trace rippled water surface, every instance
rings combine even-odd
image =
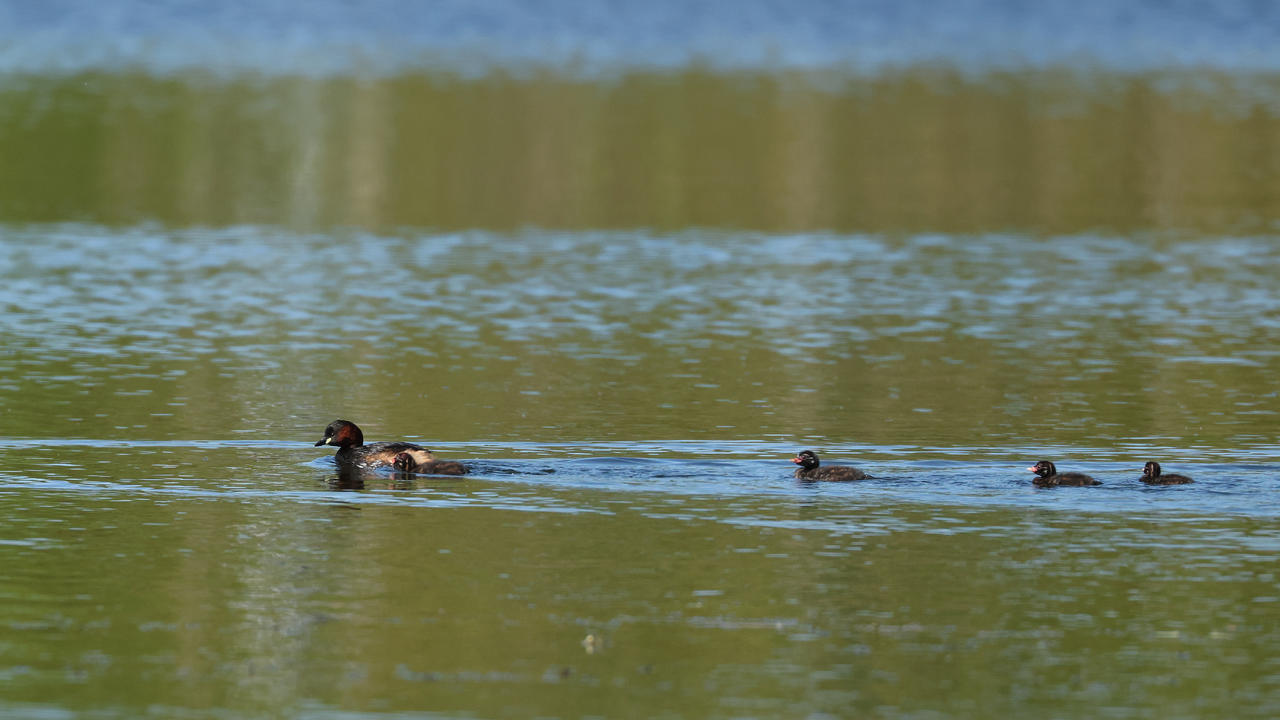
[[[1274,439],[1278,247],[1267,238],[777,235],[709,231],[299,235],[255,226],[193,231],[69,225],[4,227],[2,427],[6,642],[0,648],[11,716],[57,712],[330,716],[353,712],[496,716],[1058,714],[1087,717],[1104,705],[1124,716],[1272,716],[1280,699],[1274,673],[1280,466]],[[341,474],[314,441],[333,416],[356,418],[372,439],[411,438],[474,465],[468,479]],[[788,457],[802,445],[868,469],[876,478],[847,486],[796,483]],[[1099,488],[1033,489],[1024,468],[1042,455],[1103,480]],[[1194,485],[1152,489],[1136,479],[1148,457],[1196,477]]]
[[[1163,239],[1109,237],[768,235],[700,230],[677,234],[556,232],[306,236],[248,227],[196,232],[63,226],[7,228],[2,238],[8,263],[0,298],[7,308],[5,429],[18,436],[129,439],[306,439],[335,412],[362,420],[373,437],[395,433],[446,441],[680,440],[699,437],[841,443],[861,451],[903,448],[1029,449],[1079,445],[1096,453],[1173,453],[1175,457],[1268,455],[1274,448],[1280,249],[1269,237]]]
[[[193,6],[124,0],[106,4],[84,0],[65,0],[52,7],[10,1],[0,5],[6,47],[0,50],[0,70],[143,65],[161,72],[188,70],[320,73],[379,72],[430,64],[474,73],[490,68],[554,67],[591,74],[641,66],[677,68],[697,62],[721,69],[748,67],[847,67],[877,70],[907,64],[938,62],[965,67],[1091,62],[1137,69],[1213,65],[1237,70],[1274,69],[1280,62],[1273,34],[1280,17],[1271,3],[1237,0],[1180,3],[1134,0],[1120,4],[1099,0],[1049,0],[1030,6],[1003,0],[966,0],[953,4],[924,0],[869,0],[793,3],[782,0],[741,0],[731,3],[618,2],[603,6],[569,0],[492,0],[482,3],[448,0],[422,5],[385,0],[322,0],[301,4],[286,0],[238,0]]]
[[[1264,3],[772,3],[434,3],[369,2],[0,5],[0,716],[7,718],[869,717],[1270,718],[1280,715],[1280,405],[1280,78],[1275,11]],[[466,478],[342,471],[315,441],[337,417],[358,421],[369,440],[411,439],[472,467]],[[803,447],[874,476],[858,483],[798,483],[789,458]],[[1043,457],[1100,479],[1099,487],[1035,489],[1025,468]],[[1149,487],[1138,480],[1147,459],[1196,478],[1192,485]]]

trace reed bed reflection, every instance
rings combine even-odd
[[[19,222],[77,219],[117,224],[147,220],[176,225],[274,224],[300,228],[351,226],[380,230],[402,227],[510,229],[529,225],[569,229],[723,227],[779,231],[812,230],[961,233],[1013,229],[1039,233],[1172,228],[1235,232],[1267,230],[1280,212],[1280,77],[1265,73],[1242,76],[1209,71],[1127,73],[1044,69],[973,74],[923,65],[869,76],[801,71],[715,73],[694,68],[668,72],[633,71],[608,79],[497,71],[476,77],[439,72],[411,72],[385,77],[217,76],[92,72],[70,75],[9,77],[0,87],[0,216]]]

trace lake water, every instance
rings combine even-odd
[[[1269,5],[1046,4],[1034,12],[1006,3],[756,3],[730,7],[624,3],[611,15],[570,4],[443,3],[433,12],[385,3],[224,4],[217,10],[69,2],[60,14],[5,4],[0,12],[0,272],[0,716],[16,718],[859,717],[1268,718],[1280,715],[1280,223],[1280,61],[1270,40],[1280,22]],[[369,440],[411,439],[474,466],[467,479],[340,472],[316,441],[336,417],[357,421]],[[850,485],[797,483],[790,457],[804,447],[875,476]],[[1099,488],[1035,489],[1025,468],[1042,458],[1101,479]],[[1197,482],[1150,488],[1137,480],[1149,458]]]

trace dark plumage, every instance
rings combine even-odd
[[[418,474],[441,475],[467,475],[468,469],[462,462],[442,460],[432,460],[425,463],[418,463],[410,453],[402,452],[394,457],[392,464],[395,469],[402,472]]]
[[[361,468],[387,466],[392,465],[398,455],[406,454],[419,464],[431,462],[436,459],[429,449],[407,442],[383,442],[364,445],[362,431],[354,423],[344,420],[335,420],[325,428],[324,436],[315,446],[331,445],[339,448],[334,457],[339,465]]]
[[[1039,487],[1082,486],[1091,486],[1102,485],[1099,481],[1085,474],[1076,472],[1058,473],[1054,464],[1049,461],[1041,460],[1027,470],[1037,474],[1032,483]]]
[[[856,468],[844,466],[832,466],[820,467],[819,459],[814,451],[806,450],[798,453],[792,462],[800,466],[795,471],[794,476],[798,479],[809,481],[854,481],[870,478],[871,476]]]
[[[1148,461],[1143,468],[1142,482],[1153,485],[1163,485],[1186,484],[1194,482],[1191,477],[1179,474],[1163,474],[1159,463],[1154,461]]]

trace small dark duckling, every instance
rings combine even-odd
[[[845,466],[834,466],[820,467],[820,462],[815,452],[808,450],[803,450],[791,461],[801,467],[795,469],[794,478],[809,481],[856,481],[872,477],[859,469]]]
[[[431,462],[436,459],[429,449],[407,442],[382,442],[364,445],[362,430],[352,422],[340,419],[332,422],[325,429],[323,438],[315,443],[315,446],[331,445],[339,448],[334,457],[339,466],[351,466],[359,468],[368,468],[392,465],[399,454],[407,454],[418,464]]]
[[[468,469],[462,462],[443,460],[432,460],[425,463],[418,462],[413,455],[408,452],[401,452],[393,458],[392,466],[398,471],[407,473],[437,475],[464,475],[468,474]]]
[[[1160,463],[1153,461],[1148,461],[1144,466],[1141,481],[1147,484],[1154,485],[1163,485],[1186,484],[1194,482],[1191,477],[1179,474],[1162,474]]]
[[[1050,461],[1042,460],[1028,470],[1036,474],[1032,484],[1039,487],[1077,486],[1094,486],[1103,484],[1086,474],[1076,472],[1058,473],[1054,464]]]

